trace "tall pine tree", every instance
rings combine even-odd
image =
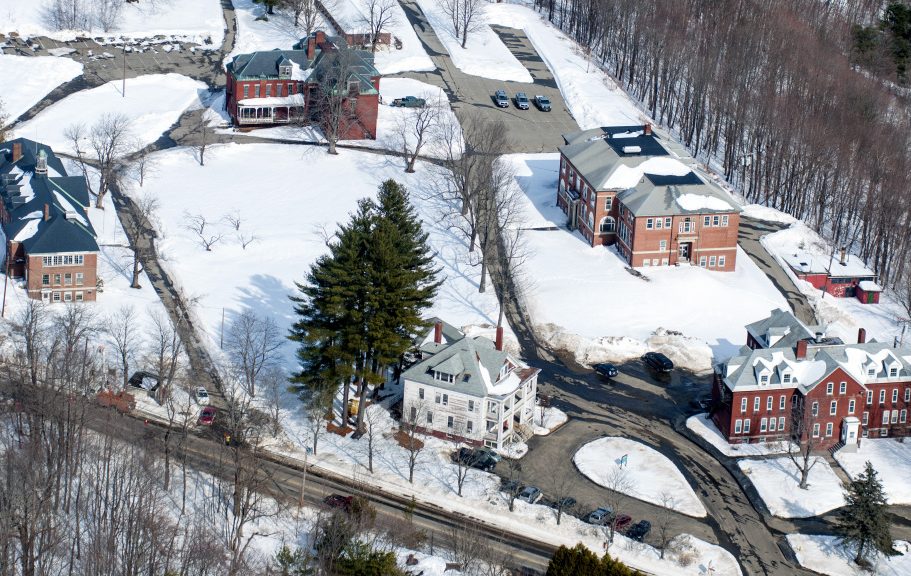
[[[871,552],[877,551],[891,555],[893,544],[887,512],[887,503],[882,484],[872,464],[868,461],[863,472],[855,479],[845,484],[845,497],[846,505],[839,511],[836,530],[843,544],[856,546],[855,563],[862,566],[869,565],[868,557]]]

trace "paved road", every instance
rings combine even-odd
[[[580,129],[570,114],[551,73],[521,30],[494,27],[497,32],[519,60],[530,72],[534,80],[534,84],[501,81],[465,74],[455,66],[415,0],[399,0],[419,39],[438,70],[426,73],[409,72],[401,75],[441,87],[447,94],[458,117],[471,111],[492,119],[502,119],[507,122],[513,147],[506,152],[550,152],[563,143],[560,134]],[[552,112],[542,112],[532,107],[526,111],[520,110],[512,104],[508,109],[496,108],[493,99],[494,92],[502,87],[511,95],[523,90],[531,98],[538,94],[546,96],[552,101]]]
[[[761,243],[760,238],[765,235],[784,229],[786,225],[742,216],[740,222],[738,243],[749,256],[766,275],[777,289],[784,295],[796,316],[805,323],[811,325],[817,324],[814,311],[807,300],[775,258],[773,258]]]

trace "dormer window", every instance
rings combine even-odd
[[[434,379],[443,382],[450,383],[454,383],[454,375],[444,372],[438,371],[434,371]]]
[[[876,371],[875,367],[869,367],[867,370],[867,376],[870,377],[874,377],[876,373]]]
[[[792,380],[792,376],[790,372],[784,372],[782,376],[782,382],[785,384],[790,384]]]
[[[898,368],[894,366],[889,368],[889,378],[893,378],[898,376]]]
[[[763,386],[767,385],[769,382],[769,375],[767,374],[762,374],[760,377],[760,385]]]
[[[279,77],[283,79],[287,79],[291,77],[292,69],[291,64],[286,64],[288,65],[283,65],[279,67]]]

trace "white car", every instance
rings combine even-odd
[[[202,387],[198,387],[195,391],[195,397],[197,404],[202,405],[208,405],[209,401],[209,396],[206,390]]]

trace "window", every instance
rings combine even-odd
[[[650,259],[644,259],[642,265],[644,267],[646,267],[650,266]]]
[[[721,220],[721,226],[726,227],[728,226],[728,222],[729,216],[727,215],[722,215]]]
[[[760,377],[760,385],[767,385],[769,381],[769,375],[767,374],[762,374]]]
[[[830,415],[836,415],[837,413],[837,406],[838,402],[837,400],[833,400],[830,404]]]
[[[410,410],[411,415],[410,418],[412,422],[417,422],[416,407],[412,406]]]
[[[652,266],[659,266],[660,264],[660,259],[656,258],[655,258],[653,259],[652,260]]]
[[[866,396],[866,403],[868,404],[872,404],[873,400],[873,391],[867,391]]]
[[[249,97],[249,87],[248,85],[244,85],[243,88],[243,98],[245,98],[245,99]]]
[[[448,394],[443,394],[442,397],[442,405],[447,406],[448,404]]]
[[[717,256],[713,255],[709,257],[709,267],[715,267],[716,263],[716,257]]]
[[[659,250],[662,251],[666,251],[667,249],[667,241],[665,240],[660,240],[659,243]]]
[[[785,372],[782,376],[782,382],[786,384],[792,383],[791,382],[791,378],[792,376],[790,372]]]
[[[897,389],[893,389],[892,394],[892,400],[891,400],[893,404],[897,402],[898,400],[898,389],[896,388]]]
[[[905,423],[906,423],[907,414],[907,410],[903,408],[900,412],[899,422],[904,424]]]
[[[647,218],[646,221],[646,229],[652,229],[653,227],[653,218]]]
[[[606,199],[605,197],[605,202],[604,207],[605,211],[609,211],[612,210],[612,203],[613,197],[607,197]]]
[[[419,388],[418,393],[419,399],[424,399],[424,390],[423,388]]]
[[[665,266],[669,264],[669,259],[667,258],[662,258],[661,261],[662,265],[666,265]]]
[[[466,430],[468,433],[472,433],[473,431],[473,422],[469,420],[469,421],[466,422]]]
[[[259,96],[260,98],[260,86],[258,85],[257,84],[254,88],[254,97],[258,98]]]
[[[839,387],[839,394],[844,395],[846,392],[846,382],[840,382]]]
[[[771,411],[773,407],[773,398],[774,397],[770,396],[767,398],[766,409],[767,411]]]
[[[706,268],[707,259],[705,256],[701,256],[699,262],[699,266],[704,268],[705,266]]]
[[[776,422],[777,422],[775,417],[773,417],[769,419],[769,432],[775,432],[777,429]]]
[[[60,294],[59,292],[53,292],[52,297],[52,301],[55,302],[60,302],[61,299]]]
[[[441,404],[441,395],[440,393],[436,393],[435,396],[435,403],[437,404]]]
[[[907,402],[911,402],[911,388],[905,388],[904,395],[904,401]]]
[[[65,302],[69,302],[72,301],[72,292],[65,292],[64,295],[64,300]]]
[[[891,367],[889,370],[889,377],[891,377],[893,378],[897,376],[898,370],[896,367]]]
[[[759,410],[760,408],[760,400],[759,396],[754,398],[754,403],[753,410],[754,412]]]
[[[426,421],[428,424],[432,424],[433,423],[432,412],[428,411],[426,415]]]
[[[742,430],[742,420],[738,418],[735,422],[734,431],[735,434],[740,434]]]
[[[742,398],[741,401],[741,413],[745,413],[747,410],[747,398]]]
[[[826,422],[826,431],[825,436],[827,437],[831,437],[833,432],[833,424],[832,422],[828,422],[827,424]]]
[[[743,425],[743,431],[746,435],[750,432],[750,428],[751,420],[749,419],[745,419]]]
[[[474,410],[474,400],[468,400],[468,410],[469,412],[473,412]]]
[[[662,227],[662,223],[663,219],[661,218],[656,218],[655,221],[655,228],[657,229],[661,229]]]
[[[834,390],[834,383],[832,382],[828,382],[827,385],[826,390],[826,394],[828,395],[832,395]]]
[[[435,371],[434,376],[435,380],[438,380],[443,382],[454,383],[454,375],[443,372]],[[436,402],[440,404],[440,398],[438,393],[437,396]]]
[[[718,257],[718,267],[724,267],[725,265],[725,261],[726,257],[723,255],[722,255]]]
[[[897,410],[892,410],[891,415],[891,423],[893,424],[897,423],[899,411]]]
[[[78,291],[76,292],[75,293],[75,301],[80,302],[82,302],[84,298],[83,296],[83,292],[82,291]]]
[[[672,225],[672,218],[670,217],[666,217],[664,221],[664,227],[670,229]]]
[[[848,414],[854,414],[855,408],[855,400],[851,399],[848,404]]]
[[[50,283],[50,277],[48,274],[44,274],[43,276],[42,274],[42,285],[47,287]]]
[[[601,219],[599,228],[601,233],[610,233],[614,232],[616,227],[615,220],[613,217],[608,216]]]
[[[778,418],[778,427],[779,431],[784,431],[785,429],[785,417],[782,416]]]
[[[886,391],[884,390],[880,390],[879,399],[879,403],[881,404],[885,403],[885,399]]]
[[[862,415],[862,424],[863,426],[867,426],[869,421],[869,413],[865,410]]]
[[[867,376],[871,377],[875,376],[876,371],[874,367],[872,367],[867,369]]]
[[[454,420],[453,416],[448,416],[447,419],[447,426],[448,428],[452,428],[454,424]]]
[[[54,274],[54,284],[56,285],[60,285],[61,283],[61,275],[59,274]]]
[[[82,272],[78,272],[76,273],[75,274],[75,282],[77,286],[79,286],[83,285],[84,281],[84,275]]]
[[[266,84],[265,91],[265,96],[268,97],[266,98],[271,97],[271,86],[270,84]]]
[[[761,418],[760,423],[760,433],[763,433],[767,431],[767,425],[768,427],[767,418]]]
[[[818,423],[814,423],[813,428],[812,435],[814,438],[818,438],[820,434],[820,424]]]
[[[710,225],[710,216],[705,216],[704,219],[704,225],[705,227],[709,227]]]
[[[64,276],[64,285],[68,285],[66,286],[72,285],[72,274],[70,273],[65,273]]]
[[[720,217],[717,215],[716,215],[712,217],[712,226],[716,227],[719,226],[720,221]]]
[[[886,426],[889,422],[890,411],[886,409],[883,413],[882,424]]]
[[[811,406],[811,414],[814,416],[818,416],[819,410],[819,405],[818,401],[814,401]]]
[[[779,406],[779,410],[784,410],[786,405],[786,395],[781,395],[780,398]]]

